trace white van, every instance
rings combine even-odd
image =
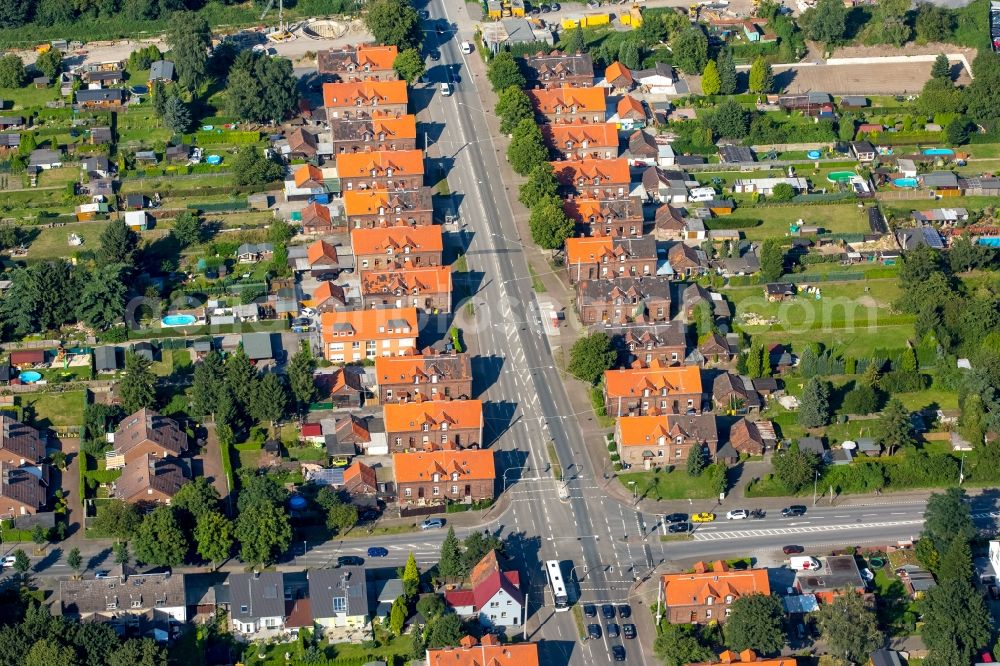
[[[716,196],[714,188],[710,187],[700,187],[690,190],[688,197],[691,202],[702,202],[714,200]]]
[[[473,46],[469,41],[463,41],[461,44],[461,50],[463,54],[470,54],[474,51]]]
[[[440,85],[440,91],[443,96],[450,96],[453,90],[450,83],[446,82],[442,82]]]
[[[791,557],[789,561],[789,565],[792,570],[801,571],[815,571],[821,568],[821,563],[816,558],[809,556],[799,556],[797,557]]]

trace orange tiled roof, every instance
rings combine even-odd
[[[691,438],[700,439],[701,435],[697,428],[686,428],[676,421],[679,417],[675,415],[643,415],[641,416],[627,416],[619,417],[617,426],[619,443],[623,446],[656,446],[662,436],[668,441],[681,437],[685,439]],[[675,423],[671,425],[671,419],[675,419]]]
[[[316,240],[307,247],[307,260],[310,266],[324,258],[330,260],[334,263],[338,263],[338,255],[335,247],[323,240]]]
[[[461,480],[496,479],[493,451],[489,450],[475,449],[464,450],[446,450],[393,454],[394,477],[397,483],[415,483],[432,481],[435,473],[443,478],[450,478],[453,473],[458,474]],[[519,662],[518,666],[525,666]]]
[[[582,177],[589,185],[599,178],[601,184],[629,183],[631,179],[627,158],[616,158],[608,160],[589,159],[557,161],[551,163],[557,177],[575,185]]]
[[[410,114],[400,115],[385,113],[373,112],[372,117],[372,128],[373,132],[376,137],[383,133],[389,138],[410,139],[415,139],[417,135],[416,130],[416,122],[415,115]]]
[[[412,307],[406,308],[326,312],[322,314],[321,325],[324,344],[339,340],[381,340],[417,338],[419,327],[416,309]]]
[[[613,239],[607,235],[598,237],[579,237],[567,238],[565,242],[566,264],[570,267],[578,263],[591,263],[600,261],[601,257],[612,252],[613,248]]]
[[[533,643],[510,644],[504,645],[493,644],[489,645],[475,645],[475,640],[467,641],[463,640],[463,646],[457,647],[428,650],[427,666],[539,666],[537,644]],[[484,637],[483,642],[487,642],[488,638]]]
[[[576,108],[577,112],[590,113],[604,113],[606,109],[606,89],[597,87],[574,87],[566,85],[560,88],[540,89],[527,90],[528,94],[536,108],[543,114],[554,114],[558,108],[564,111]]]
[[[720,666],[732,664],[747,663],[752,663],[756,666],[797,666],[797,661],[795,657],[780,657],[769,659],[761,659],[753,650],[747,649],[739,653],[729,650],[724,651],[720,653],[717,661],[707,662],[691,666]]]
[[[398,54],[398,48],[394,45],[359,45],[356,50],[356,59],[358,66],[363,67],[369,64],[372,70],[389,70],[393,69],[393,63]]]
[[[317,202],[313,202],[307,206],[301,211],[301,215],[303,222],[314,222],[318,220],[328,225],[332,225],[332,216],[329,207],[328,207]]]
[[[343,192],[344,210],[347,216],[355,216],[380,214],[380,209],[384,209],[385,214],[392,214],[398,205],[400,212],[408,211],[409,202],[412,201],[419,205],[421,199],[419,190],[415,191],[408,191],[405,195],[382,188],[359,190],[350,190]]]
[[[362,271],[361,290],[363,294],[389,294],[400,292],[407,294],[448,293],[452,292],[452,280],[450,267],[445,266],[419,267],[381,271]]]
[[[610,82],[623,76],[630,84],[633,81],[632,72],[620,62],[616,61],[607,67],[605,73],[605,80]]]
[[[311,180],[318,184],[323,184],[323,176],[322,172],[318,167],[311,165],[303,165],[296,170],[293,176],[296,187],[302,187],[306,182]]]
[[[640,102],[630,95],[625,94],[618,102],[616,110],[619,117],[622,117],[631,112],[633,112],[645,116],[645,110]]]
[[[618,147],[619,143],[616,125],[611,123],[592,123],[575,122],[571,123],[551,124],[542,125],[543,132],[551,145],[560,150],[570,142],[576,147],[581,147],[585,141],[589,147]]]
[[[408,102],[407,85],[405,81],[369,81],[330,83],[324,83],[322,88],[323,96],[323,105],[327,107],[344,107],[358,105],[359,99],[362,106],[386,104],[404,104]]]
[[[754,569],[752,570],[740,570],[670,574],[663,575],[664,597],[667,606],[695,606],[706,605],[709,597],[716,603],[725,603],[727,598],[735,599],[753,594],[770,594],[767,569]]]
[[[359,477],[363,483],[369,486],[377,486],[377,479],[375,471],[369,466],[357,460],[344,470],[344,480],[346,484]]]
[[[337,172],[339,178],[366,177],[374,171],[376,176],[389,176],[392,169],[392,175],[405,176],[424,174],[423,150],[402,150],[400,151],[385,151],[350,153],[343,153],[336,157]]]
[[[351,240],[353,251],[356,256],[375,254],[385,254],[388,248],[393,248],[402,253],[402,248],[410,247],[412,251],[443,251],[443,239],[441,227],[436,225],[430,225],[413,227],[402,225],[391,227],[382,227],[370,229],[354,229],[351,233]]]
[[[608,370],[605,374],[607,396],[641,397],[645,388],[654,393],[666,388],[669,394],[689,394],[702,393],[702,383],[700,369],[696,366],[680,366],[662,367],[657,363],[653,363],[651,367]]]
[[[442,424],[447,423],[447,429],[464,428],[480,428],[483,423],[482,401],[478,400],[447,400],[445,401],[427,401],[400,403],[389,403],[384,406],[384,424],[387,432],[404,432],[421,430],[426,423],[432,433],[442,430]]]
[[[313,307],[321,304],[332,298],[336,297],[338,301],[342,301],[344,296],[343,288],[328,281],[322,281],[313,292],[310,302]]]

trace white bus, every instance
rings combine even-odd
[[[562,575],[559,560],[547,560],[545,564],[549,585],[553,598],[556,612],[569,611],[569,600],[567,590]]]

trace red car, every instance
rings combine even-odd
[[[782,550],[784,554],[789,555],[796,554],[800,554],[804,552],[804,547],[797,545],[788,545],[784,546]]]

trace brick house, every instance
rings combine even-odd
[[[47,505],[47,493],[50,482],[50,467],[44,464],[34,466],[18,467],[5,462],[0,462],[0,517],[10,519],[17,516],[32,515],[44,511]]]
[[[331,373],[324,373],[315,375],[315,382],[320,392],[320,401],[330,400],[333,409],[353,409],[360,408],[364,401],[366,391],[362,383],[362,373],[360,368],[351,367],[337,369]]]
[[[158,458],[145,454],[131,460],[126,464],[119,479],[115,482],[111,496],[122,501],[147,505],[170,504],[171,499],[187,480],[187,470],[177,459],[167,458]]]
[[[495,499],[496,476],[493,452],[489,450],[467,450],[454,451],[448,450],[405,453],[395,453],[392,457],[394,478],[399,502],[403,505],[417,505],[421,506],[442,504],[446,501],[459,502],[472,502]]]
[[[384,407],[385,428],[390,449],[395,452],[418,450],[449,450],[478,448],[482,445],[483,421],[482,401],[478,400],[436,400],[399,403],[387,403]]]
[[[360,81],[367,80],[382,81],[398,79],[398,75],[393,66],[394,61],[398,54],[398,48],[393,45],[360,44],[341,48],[319,51],[316,56],[318,73],[328,80],[341,81]]]
[[[449,266],[426,266],[378,271],[362,271],[361,276],[361,294],[364,308],[397,307],[412,306],[420,310],[433,314],[450,312],[452,296],[452,274]]]
[[[423,150],[399,150],[397,151],[379,151],[364,153],[344,153],[336,157],[337,171],[343,193],[356,189],[379,189],[398,190],[415,189],[423,186],[424,174]]]
[[[660,323],[638,323],[621,326],[615,325],[601,329],[612,338],[612,343],[619,352],[619,359],[626,367],[638,362],[645,366],[657,363],[663,366],[682,364],[687,356],[687,342],[686,327],[683,322],[674,320]]]
[[[377,112],[402,115],[407,114],[408,100],[407,85],[405,81],[393,80],[389,81],[371,81],[332,83],[325,83],[322,88],[323,104],[327,111],[328,122],[333,123],[342,118],[351,118],[368,117]]]
[[[577,282],[581,280],[608,279],[619,277],[635,277],[656,275],[657,258],[656,241],[650,236],[628,237],[595,236],[570,238],[565,241],[566,266],[571,282]]]
[[[676,243],[669,248],[667,255],[667,260],[676,277],[688,278],[706,273],[708,267],[707,257],[704,251],[683,243]]]
[[[714,381],[712,391],[713,402],[717,410],[732,413],[751,413],[759,411],[761,407],[761,400],[749,377],[727,372],[717,376]]]
[[[602,123],[606,122],[606,89],[591,87],[576,87],[564,85],[547,89],[530,89],[527,93],[537,114],[549,123],[570,122],[581,122]]]
[[[770,595],[767,569],[731,570],[723,561],[717,561],[711,570],[703,563],[696,563],[693,573],[664,574],[662,578],[663,598],[667,621],[674,624],[699,624],[713,622],[726,622],[732,603],[738,598],[755,594]]]
[[[4,414],[0,414],[0,463],[14,467],[39,464],[46,456],[46,442],[37,429],[19,422]]]
[[[763,455],[766,446],[766,442],[763,434],[755,422],[743,417],[730,427],[729,440],[731,445],[738,453],[750,455]]]
[[[334,231],[334,220],[330,208],[326,205],[316,202],[307,205],[301,212],[301,221],[303,233],[308,234],[328,234]],[[338,219],[338,226],[343,227],[342,222]]]
[[[707,413],[696,415],[667,414],[639,416],[623,416],[616,421],[615,439],[622,462],[648,469],[670,465],[684,465],[693,446],[702,447],[714,459],[719,444],[715,415]]]
[[[576,304],[582,323],[589,325],[603,324],[607,325],[616,324],[622,325],[632,321],[659,322],[668,321],[671,317],[671,283],[666,277],[621,277],[612,279],[582,280],[576,283]]]
[[[577,223],[577,227],[590,236],[638,236],[644,232],[644,220],[641,202],[637,199],[630,197],[611,199],[601,199],[584,196],[585,197],[571,197],[564,204],[564,212]]]
[[[344,481],[343,490],[352,496],[373,496],[377,494],[378,490],[377,476],[375,470],[371,467],[359,461],[355,461],[348,467],[344,471]]]
[[[411,307],[398,309],[337,311],[322,313],[321,318],[321,331],[324,358],[335,363],[349,363],[375,359],[380,356],[396,356],[415,352],[419,326],[416,310]]]
[[[148,409],[141,409],[121,421],[114,435],[112,444],[114,455],[121,458],[121,466],[147,455],[158,458],[183,455],[188,449],[188,436],[174,419],[160,415]]]
[[[590,123],[578,120],[570,123],[543,124],[541,129],[546,142],[553,150],[558,152],[566,159],[609,159],[617,157],[619,152],[619,143],[617,127],[610,123]]]
[[[574,86],[579,87],[591,87],[595,79],[593,61],[591,55],[587,53],[570,54],[557,50],[546,53],[541,52],[523,57],[523,71],[527,80],[527,88],[544,88]]]
[[[407,225],[412,226],[424,226],[433,224],[432,193],[430,187],[421,187],[411,190],[400,190],[372,189],[343,192],[344,209],[348,225],[351,229]]]
[[[337,155],[346,153],[367,152],[385,150],[410,150],[416,148],[417,133],[415,116],[411,114],[397,114],[375,111],[367,117],[338,119],[330,123],[330,140],[333,154]]]
[[[605,372],[605,407],[609,416],[614,417],[629,415],[701,413],[704,396],[700,369],[696,366],[677,366],[665,367],[658,363],[654,363],[647,367],[609,370]]]
[[[376,358],[375,363],[375,376],[379,399],[382,404],[423,400],[438,400],[467,399],[472,396],[473,384],[471,361],[467,353],[435,353],[428,349],[423,355]]]
[[[441,227],[436,225],[413,227],[405,226],[383,227],[368,229],[352,229],[351,234],[351,243],[355,258],[355,270],[362,271],[409,267],[438,266],[442,264],[443,254],[443,237]]]
[[[598,199],[604,196],[608,198],[628,196],[631,179],[627,160],[621,157],[608,160],[598,160],[590,159],[557,161],[551,163],[556,177],[564,189],[580,196],[589,195]]]

